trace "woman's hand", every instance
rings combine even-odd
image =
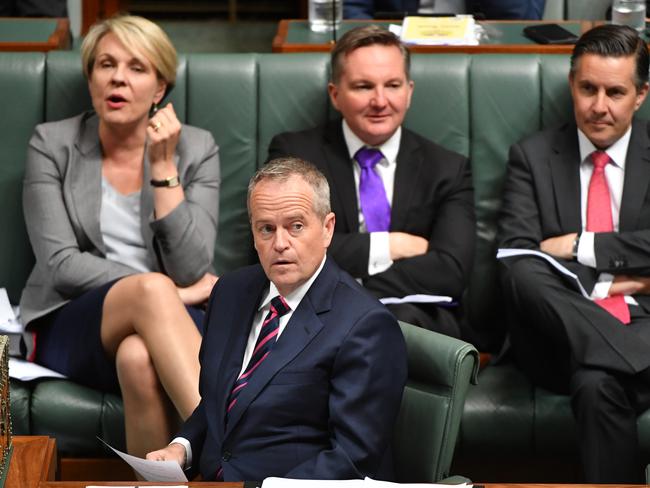
[[[182,302],[186,305],[196,305],[201,304],[207,301],[214,286],[218,280],[218,277],[210,273],[206,273],[203,277],[193,284],[187,287],[177,287],[178,292]]]
[[[152,178],[161,180],[176,175],[176,170],[174,160],[174,155],[181,131],[181,125],[170,102],[166,106],[158,110],[149,121],[147,129],[147,133],[149,141],[148,150]]]

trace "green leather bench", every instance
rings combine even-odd
[[[471,157],[476,194],[478,247],[472,280],[466,299],[466,338],[483,351],[496,351],[503,337],[504,325],[494,257],[495,224],[509,145],[522,137],[545,126],[556,124],[572,116],[567,80],[568,60],[567,56],[513,55],[416,55],[413,60],[412,74],[416,87],[406,125],[433,140]],[[264,159],[268,142],[275,133],[312,126],[335,116],[324,89],[329,75],[326,54],[232,54],[199,54],[182,57],[177,85],[170,97],[181,120],[210,130],[220,146],[223,178],[218,243],[215,253],[217,270],[222,273],[253,260],[245,206],[246,180]],[[553,395],[533,386],[511,365],[489,366],[480,373],[478,385],[469,389],[458,440],[453,428],[445,438],[448,458],[458,441],[452,472],[480,481],[571,481],[577,476],[574,425],[567,397]],[[35,124],[45,120],[54,120],[73,115],[91,106],[76,53],[55,52],[48,54],[0,53],[0,91],[3,95],[4,114],[0,121],[0,221],[5,229],[0,244],[0,283],[8,289],[11,299],[17,301],[33,260],[24,228],[20,200],[25,149]],[[120,399],[64,381],[47,380],[30,383],[12,382],[12,410],[15,434],[46,434],[56,437],[60,454],[69,457],[105,456],[96,435],[121,448],[124,444]],[[640,439],[646,453],[650,451],[650,413],[640,418]],[[443,466],[439,473],[444,476],[449,471]],[[650,116],[648,105],[641,112]],[[555,470],[559,464],[569,469]]]
[[[197,55],[181,57],[176,87],[170,96],[180,120],[211,130],[220,147],[222,178],[218,243],[215,250],[215,262],[219,274],[254,261],[245,203],[248,180],[265,156],[269,140],[276,132],[315,124],[333,115],[326,98],[327,65],[325,56],[302,56],[246,55]],[[36,124],[43,121],[60,119],[90,108],[90,102],[77,53],[55,52],[48,55],[9,53],[0,53],[0,87],[5,99],[5,113],[0,122],[0,147],[4,148],[0,172],[0,221],[10,230],[0,242],[0,286],[7,287],[12,302],[17,302],[33,261],[22,218],[21,203],[21,184],[27,142]],[[467,343],[404,325],[404,332],[409,341],[409,380],[396,433],[396,445],[409,447],[409,436],[428,426],[420,438],[420,445],[401,450],[397,455],[403,480],[416,475],[432,482],[448,475],[470,378],[474,377],[478,362],[476,350]],[[65,458],[111,457],[97,440],[96,435],[119,448],[125,448],[121,399],[63,380],[45,379],[27,383],[11,380],[11,406],[14,434],[49,435],[56,438],[59,454]]]

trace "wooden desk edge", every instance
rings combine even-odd
[[[56,18],[56,25],[55,29],[46,42],[16,42],[12,41],[6,42],[0,42],[0,51],[37,52],[45,52],[58,49],[68,49],[70,45],[70,38],[69,19],[65,18]],[[36,21],[40,19],[27,19]]]
[[[574,45],[509,44],[484,44],[473,46],[448,46],[410,45],[409,50],[413,53],[455,53],[478,54],[571,54]],[[331,51],[331,45],[323,44],[297,43],[286,44],[290,22],[304,22],[304,19],[281,19],[278,24],[278,28],[272,42],[272,53],[324,52]],[[479,22],[483,24],[521,24],[522,21],[513,20],[497,21],[488,20]],[[582,20],[580,24],[580,32],[584,33],[595,25],[594,21]],[[530,25],[546,23],[571,24],[577,21],[543,21],[530,21]],[[362,22],[372,23],[376,20],[360,20],[355,22]]]
[[[12,438],[13,451],[5,484],[5,488],[36,488],[41,481],[54,480],[56,475],[56,443],[54,439],[46,436],[16,436]]]

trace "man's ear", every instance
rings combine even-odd
[[[635,111],[638,110],[645,100],[648,94],[649,86],[648,82],[645,82],[642,86],[637,92],[637,95],[635,103]]]
[[[334,83],[329,81],[328,86],[328,92],[332,105],[338,110],[339,110],[337,98],[338,96],[338,86]]]
[[[334,231],[335,223],[335,213],[331,212],[325,216],[323,224],[324,224],[323,229],[325,241],[325,247],[329,247],[331,242]]]

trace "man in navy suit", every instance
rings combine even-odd
[[[395,318],[325,254],[334,232],[335,216],[330,210],[329,187],[326,178],[312,165],[294,157],[272,161],[257,172],[249,185],[248,206],[254,241],[261,263],[222,276],[212,292],[206,317],[204,335],[200,354],[201,370],[200,383],[201,403],[168,447],[148,454],[147,459],[175,460],[200,472],[203,478],[230,481],[259,480],[272,476],[308,479],[347,479],[369,477],[391,478],[389,444],[406,380],[406,355],[404,339]]]

